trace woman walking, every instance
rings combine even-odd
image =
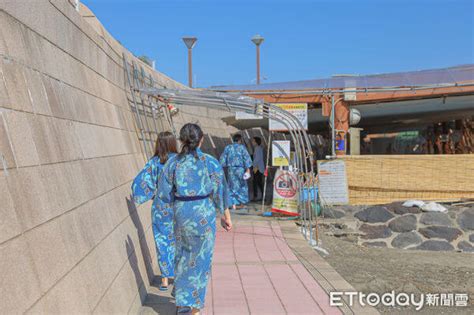
[[[232,206],[235,210],[237,206],[242,207],[246,205],[249,201],[247,179],[250,178],[250,168],[252,165],[252,160],[246,148],[242,142],[242,136],[236,133],[233,137],[233,143],[226,146],[220,158],[220,164],[224,167],[228,168],[227,172],[229,183],[229,195]]]
[[[216,159],[200,150],[203,139],[203,132],[197,124],[185,124],[180,131],[180,140],[182,144],[181,153],[169,159],[159,179],[158,190],[158,197],[167,202],[173,202],[175,218],[176,256],[174,291],[178,314],[199,314],[200,309],[204,308],[207,284],[210,274],[216,231],[216,210],[222,214],[221,224],[228,232],[232,227],[230,212],[225,207],[227,203],[226,196],[226,182],[222,167]]]
[[[143,169],[137,176],[133,182],[132,187],[133,198],[136,203],[141,204],[153,198],[152,211],[152,225],[157,253],[159,266],[161,274],[161,283],[160,290],[165,291],[168,289],[168,278],[174,277],[175,251],[175,242],[172,204],[165,202],[156,196],[158,180],[164,166],[168,159],[173,157],[177,152],[177,140],[171,132],[160,132],[155,147],[155,154],[148,162]]]

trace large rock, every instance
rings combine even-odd
[[[429,212],[427,213],[423,213],[420,219],[420,223],[427,225],[448,226],[452,226],[452,222],[450,218],[447,213],[433,212]]]
[[[372,239],[385,238],[389,237],[392,233],[390,229],[385,225],[372,225],[364,224],[358,229],[366,234],[362,236],[362,238],[367,239]]]
[[[390,211],[399,214],[404,214],[408,213],[408,212],[407,208],[402,206],[402,202],[394,202],[389,204],[388,203],[385,207]]]
[[[472,246],[469,242],[465,241],[462,241],[458,243],[457,247],[463,251],[464,252],[474,252],[474,246]]]
[[[375,242],[366,242],[362,243],[363,246],[370,247],[387,247],[387,244],[385,242],[381,241],[377,241]]]
[[[454,247],[449,243],[445,241],[432,240],[429,240],[425,241],[421,244],[413,249],[425,250],[436,251],[449,251],[454,250]]]
[[[460,227],[464,230],[474,230],[474,208],[468,208],[458,215],[457,221]]]
[[[417,245],[421,243],[422,242],[422,238],[421,237],[417,232],[413,231],[411,232],[401,233],[394,238],[391,243],[392,246],[398,248],[406,248],[413,245]]]
[[[412,214],[399,217],[393,220],[389,223],[389,227],[392,231],[397,232],[408,232],[416,229],[417,225],[417,220],[415,215]]]
[[[328,210],[323,210],[323,217],[328,218],[338,219],[343,217],[345,216],[345,212],[333,209],[326,209]]]
[[[365,222],[372,223],[386,222],[394,217],[395,216],[384,207],[380,206],[373,206],[361,211],[357,212],[354,216],[361,221]]]
[[[440,238],[444,239],[448,241],[452,241],[456,239],[461,235],[462,235],[462,231],[456,228],[441,226],[430,226],[425,228],[421,228],[418,230],[421,234],[427,238]]]
[[[403,215],[409,213],[419,213],[422,211],[417,207],[405,207],[401,204],[403,204],[403,202],[393,202],[393,203],[386,205],[387,210],[388,210],[395,213],[399,215]]]

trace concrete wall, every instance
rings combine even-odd
[[[0,5],[0,313],[121,313],[134,312],[146,295],[146,290],[157,271],[155,250],[150,225],[150,204],[135,208],[128,200],[131,181],[145,161],[129,101],[130,95],[125,79],[122,62],[122,53],[130,54],[106,32],[90,11],[82,6],[80,15],[67,0],[1,0]],[[180,108],[181,112],[176,118],[176,128],[188,121],[199,121],[206,131],[219,138],[227,138],[229,131],[219,118],[227,113],[191,108]],[[182,88],[182,85],[163,75],[146,68],[160,85],[170,88]]]

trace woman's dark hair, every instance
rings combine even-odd
[[[236,143],[240,141],[241,141],[242,137],[240,134],[236,134],[232,136],[233,142]]]
[[[187,123],[181,128],[180,132],[181,150],[179,156],[181,157],[187,154],[194,154],[196,157],[196,149],[198,148],[199,144],[203,137],[203,132],[201,128],[196,124],[191,123]]]
[[[165,132],[160,132],[156,141],[154,157],[155,156],[160,158],[160,161],[163,165],[168,159],[168,154],[171,153],[177,153],[177,142],[175,137],[171,132],[167,131]]]
[[[260,137],[255,137],[253,138],[254,140],[257,144],[257,145],[261,145],[262,140],[261,139]]]

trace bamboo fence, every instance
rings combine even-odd
[[[349,192],[349,198],[350,204],[359,205],[381,204],[412,199],[440,201],[450,201],[470,198],[474,198],[474,154],[464,154],[462,155],[366,155],[341,157],[345,160]]]

